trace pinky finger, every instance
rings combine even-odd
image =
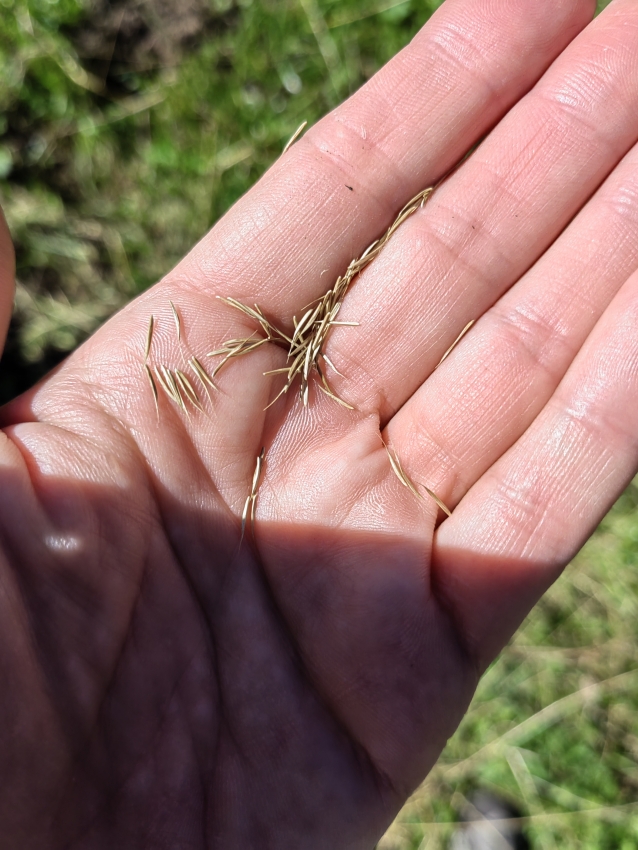
[[[433,578],[438,590],[457,614],[459,625],[482,668],[493,658],[540,596],[579,549],[638,470],[638,271],[626,282],[595,327],[550,401],[527,431],[470,490],[455,511],[453,517],[441,526],[435,542]]]

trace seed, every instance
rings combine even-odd
[[[157,415],[159,420],[159,413],[158,392],[156,384],[151,371],[146,362],[144,366],[145,371],[152,390]]]
[[[462,339],[475,323],[475,320],[472,320],[465,326],[459,335],[452,344],[447,350],[441,358],[435,369],[438,369],[441,365],[447,358],[452,352]]]
[[[169,301],[171,308],[176,328],[177,338],[178,336],[178,341],[181,341],[181,322],[179,314],[173,302]]]
[[[406,474],[395,451],[390,448],[381,438],[388,455],[392,469],[397,477],[405,487],[407,487],[418,499],[423,500],[422,496],[417,489],[416,486]],[[449,516],[451,516],[451,512],[439,497],[430,489],[426,485],[421,485],[436,504],[440,508]]]
[[[147,336],[145,350],[145,361],[148,360],[149,355],[152,341],[154,326],[154,318],[152,314],[149,320],[149,324],[147,332]]]
[[[207,386],[218,392],[218,389],[197,357],[192,356],[189,362],[207,391],[208,392]]]
[[[197,409],[203,412],[201,401],[187,375],[180,370],[176,370],[175,376],[179,385],[188,399]]]
[[[255,531],[254,526],[255,505],[260,484],[261,475],[265,457],[265,447],[262,448],[257,458],[251,486],[251,491],[245,502],[242,514],[240,545],[244,537],[248,517],[250,516],[251,528],[251,532],[254,540]]]
[[[297,129],[291,137],[283,148],[282,155],[286,153],[302,133],[308,122],[304,121]]]

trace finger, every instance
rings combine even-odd
[[[363,411],[380,409],[383,422],[389,419],[432,371],[442,355],[468,321],[478,318],[545,250],[638,137],[638,8],[633,0],[618,0],[570,45],[535,88],[505,118],[469,161],[435,193],[425,209],[406,222],[376,261],[366,269],[347,297],[339,319],[360,321],[360,328],[335,328],[327,349],[331,360],[346,378],[333,377],[335,391]]]
[[[451,519],[440,527],[435,545],[436,578],[440,590],[456,608],[459,623],[484,664],[513,631],[527,611],[584,542],[634,474],[638,465],[638,346],[638,272],[627,281],[604,314],[546,407],[517,443],[475,485],[459,505]]]
[[[638,245],[635,238],[638,225],[638,147],[634,147],[598,192],[538,263],[483,317],[445,363],[426,382],[393,419],[388,430],[409,470],[417,470],[452,508],[489,467],[525,432],[546,404],[597,321],[632,271],[638,266]]]
[[[10,234],[4,217],[0,209],[0,356],[4,346],[11,316],[15,286],[15,254]]]

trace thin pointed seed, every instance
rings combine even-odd
[[[173,392],[170,386],[166,380],[160,368],[155,366],[155,373],[162,388],[167,395],[174,401],[176,401],[173,396]]]
[[[202,383],[206,388],[206,384],[215,391],[219,391],[217,386],[214,383],[199,360],[196,356],[192,356],[189,362]]]
[[[185,414],[188,412],[178,384],[174,375],[166,366],[162,366],[166,380],[172,391],[172,397]]]
[[[340,373],[333,363],[324,352],[322,356],[324,360],[336,374],[343,378],[346,377],[341,373]]]
[[[407,487],[407,485],[402,474],[397,465],[396,462],[387,446],[385,446],[389,459],[392,469],[396,476],[402,484],[402,485]]]
[[[403,469],[403,468],[397,454],[390,449],[384,441],[385,447],[389,458],[392,469],[403,485],[413,493],[417,498],[422,500],[422,496],[418,491]]]
[[[289,371],[288,367],[278,368],[280,369],[269,370],[262,373],[265,376],[279,374],[288,373]]]
[[[422,496],[417,489],[416,486],[409,477],[403,468],[399,458],[395,451],[395,458],[404,480],[407,487],[413,494],[417,499],[423,500]]]
[[[169,304],[170,304],[175,324],[178,341],[181,341],[181,322],[179,314],[173,302],[169,300]]]
[[[245,502],[242,514],[240,545],[243,540],[248,518],[250,515],[251,531],[254,539],[255,505],[259,488],[261,475],[265,456],[265,447],[262,448],[257,458],[252,480],[250,493]]]
[[[246,522],[250,506],[252,499],[250,494],[246,499],[242,513],[241,521],[241,525],[240,546],[243,541],[246,526]]]
[[[409,489],[409,486],[405,474],[402,469],[398,460],[392,453],[388,446],[384,443],[389,459],[392,469],[396,476],[402,484],[404,486]]]
[[[429,189],[425,190],[422,194],[422,198],[420,203],[420,207],[423,208],[427,202],[434,190],[434,187],[430,187]]]
[[[148,359],[150,352],[153,335],[154,325],[154,317],[152,314],[150,317],[146,340],[145,351],[145,361]]]
[[[236,346],[254,338],[256,333],[257,332],[253,332],[249,337],[235,338],[223,341],[223,347],[207,354],[207,356],[213,356],[224,353]]]
[[[213,371],[212,376],[214,378],[230,359],[244,355],[254,350],[269,341],[268,339],[261,339],[251,343],[249,340],[244,340],[245,344],[239,345],[227,352],[223,360],[217,365]]]
[[[256,498],[251,499],[250,515],[251,529],[251,533],[254,540],[255,537],[255,510]]]
[[[221,296],[217,296],[217,298],[227,305],[239,310],[249,317],[257,321],[266,330],[272,327],[268,321],[265,318],[261,312],[254,309],[243,304],[236,299],[232,298],[225,298]]]
[[[264,411],[268,410],[272,406],[273,406],[278,399],[287,392],[290,387],[290,384],[286,384],[275,397],[264,409]]]
[[[311,365],[312,353],[312,349],[310,344],[307,349],[306,354],[304,359],[303,372],[303,378],[306,383],[309,376]]]
[[[475,320],[472,320],[465,326],[459,335],[452,344],[447,350],[444,354],[435,368],[436,370],[444,362],[463,338],[475,323]]]
[[[261,473],[262,468],[265,456],[265,447],[262,447],[259,455],[258,455],[252,481],[251,494],[254,498],[256,496],[259,485]]]
[[[321,383],[325,389],[328,393],[332,393],[332,391],[329,385],[326,377],[322,370],[318,369],[321,381]]]
[[[159,410],[158,391],[151,370],[145,362],[144,367],[148,380],[152,390],[154,401],[158,418],[159,418]]]
[[[226,298],[222,296],[215,296],[222,302],[241,311],[246,315],[255,320],[261,325],[263,330],[270,336],[279,337],[286,342],[291,343],[290,337],[278,328],[270,323],[264,316],[259,307],[255,305],[255,309],[251,308],[234,298]]]
[[[190,401],[199,411],[203,412],[203,407],[200,398],[186,374],[180,370],[176,370],[175,375],[183,391]]]
[[[370,253],[377,245],[378,245],[379,241],[378,239],[372,243],[368,246],[359,259],[359,261],[361,261],[365,259]]]
[[[285,154],[298,138],[306,127],[308,123],[307,121],[304,121],[296,130],[288,141],[283,148],[282,155]]]
[[[292,346],[296,343],[297,339],[302,336],[307,326],[310,327],[315,314],[320,310],[320,304],[314,309],[316,310],[309,309],[302,317],[296,325],[291,342]]]
[[[170,370],[166,369],[166,374],[167,380],[172,389],[174,393],[174,397],[177,403],[183,412],[187,413],[186,407],[181,391],[174,374]]]
[[[426,486],[422,485],[427,493],[441,509],[448,515],[446,516],[451,516],[452,512],[435,493]]]
[[[342,406],[349,410],[354,410],[355,408],[351,405],[346,402],[330,390],[326,388],[320,384],[317,384],[318,388],[325,394],[332,399]]]
[[[214,369],[211,377],[214,379],[218,373],[228,361],[230,355],[226,355],[226,356]]]
[[[289,368],[289,372],[296,375],[298,372],[301,365],[305,359],[306,353],[302,348],[297,354],[293,362]]]
[[[219,357],[220,354],[228,354],[236,349],[237,346],[244,345],[248,340],[253,338],[255,334],[251,334],[251,336],[240,338],[242,339],[228,339],[224,344],[223,348],[217,348],[213,351],[209,351],[205,357]]]
[[[418,499],[423,500],[423,496],[419,493],[414,484],[409,478],[403,469],[399,459],[395,452],[393,453],[384,441],[385,447],[393,470],[403,485],[407,487]],[[422,484],[423,487],[428,495],[447,516],[451,516],[452,512],[436,494],[427,486]]]
[[[239,351],[232,356],[237,356],[240,354],[247,353],[253,350],[270,341],[271,340],[265,339],[260,339],[245,346]]]

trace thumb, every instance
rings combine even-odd
[[[3,214],[0,209],[0,355],[4,347],[12,311],[15,285],[15,255],[10,233]]]

